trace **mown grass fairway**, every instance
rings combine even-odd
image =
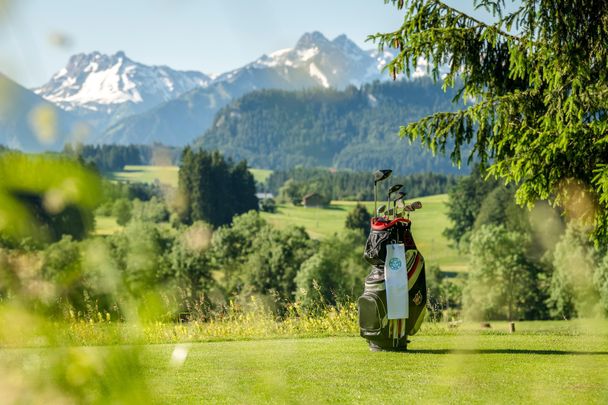
[[[449,245],[448,240],[441,234],[449,224],[446,214],[447,210],[447,194],[427,197],[415,198],[407,201],[418,200],[422,202],[423,208],[411,214],[412,228],[415,240],[419,248],[429,265],[439,265],[444,271],[464,271],[467,267],[467,258]],[[278,227],[284,227],[290,225],[303,226],[313,238],[326,238],[344,229],[345,220],[348,213],[355,206],[356,202],[334,201],[329,208],[308,208],[289,205],[279,205],[276,214],[262,213],[263,218]],[[369,212],[373,211],[373,202],[364,202]]]
[[[126,165],[123,171],[113,172],[109,178],[120,181],[139,182],[151,183],[157,180],[162,184],[168,185],[176,188],[178,184],[178,176],[179,168],[176,166],[164,166],[142,165]],[[257,182],[263,182],[272,174],[272,170],[262,169],[252,169],[250,171]]]
[[[371,353],[364,340],[356,336],[342,337],[195,343],[183,345],[165,344],[141,346],[141,358],[149,386],[159,403],[297,403],[301,404],[332,403],[575,403],[583,404],[604,403],[608,397],[608,324],[604,321],[600,323],[559,321],[555,322],[519,322],[516,334],[507,334],[506,323],[492,323],[492,330],[481,331],[478,324],[466,324],[454,330],[441,325],[426,325],[419,335],[413,336],[408,353]],[[37,349],[5,349],[0,351],[0,362],[13,367],[27,367],[33,354],[39,362],[45,355]],[[175,349],[189,352],[182,365],[171,363],[172,353]],[[101,348],[84,350],[105,350]]]
[[[313,404],[322,403],[448,403],[586,404],[605,403],[608,395],[608,321],[555,321],[517,322],[516,333],[509,335],[506,322],[492,322],[492,329],[481,329],[479,324],[467,323],[451,328],[444,324],[424,324],[419,334],[412,336],[409,351],[404,353],[370,352],[365,341],[353,334],[330,337],[287,338],[259,340],[212,341],[201,343],[141,344],[159,337],[144,333],[130,345],[120,347],[138,353],[147,387],[157,403],[245,403],[250,404],[281,403]],[[44,369],[47,359],[69,351],[74,355],[80,351],[104,355],[113,346],[96,346],[96,336],[103,333],[103,325],[87,324],[89,342],[86,347],[35,348],[0,348],[0,367],[13,373],[37,371],[31,367]],[[178,342],[171,331],[176,326],[167,324],[160,341]],[[133,330],[117,324],[118,331],[123,327],[125,335],[133,335]],[[91,370],[91,365],[83,364],[83,370]]]

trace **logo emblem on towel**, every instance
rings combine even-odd
[[[389,267],[390,269],[395,271],[401,268],[402,264],[402,262],[399,258],[393,257],[389,262]]]

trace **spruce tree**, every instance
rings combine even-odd
[[[258,204],[254,180],[244,161],[235,164],[231,161],[226,161],[219,152],[194,151],[188,147],[182,152],[182,161],[179,172],[179,178],[180,212],[182,221],[186,223],[192,223],[196,221],[204,221],[214,226],[218,226],[230,223],[233,217],[251,210],[258,210]]]
[[[608,96],[608,2],[601,0],[522,0],[515,11],[507,13],[504,0],[475,0],[476,6],[492,12],[495,20],[491,24],[472,17],[438,0],[385,0],[406,11],[403,24],[390,32],[369,36],[381,48],[390,47],[398,49],[398,54],[386,67],[394,78],[403,73],[409,75],[421,57],[429,62],[429,70],[435,80],[443,83],[444,88],[457,87],[454,102],[461,102],[462,109],[455,111],[441,111],[401,126],[400,135],[411,140],[420,140],[435,152],[448,150],[454,163],[461,164],[463,147],[474,145],[468,160],[476,159],[489,168],[490,173],[518,185],[517,198],[520,203],[532,203],[540,199],[547,200],[566,206],[572,204],[572,196],[588,201],[575,214],[580,218],[586,218],[594,222],[596,239],[608,241]],[[445,67],[448,74],[441,75]]]

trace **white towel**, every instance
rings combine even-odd
[[[401,319],[408,318],[409,307],[407,270],[405,256],[405,249],[403,244],[389,244],[387,247],[387,254],[385,262],[385,277],[387,300],[387,311],[388,319]]]

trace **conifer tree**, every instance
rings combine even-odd
[[[517,202],[530,204],[542,198],[568,207],[575,189],[579,200],[586,200],[576,214],[594,221],[596,239],[608,241],[608,3],[603,0],[522,0],[515,11],[506,11],[506,0],[476,0],[475,5],[494,14],[494,21],[490,23],[472,17],[438,0],[386,0],[405,12],[404,23],[393,31],[369,36],[380,46],[396,48],[399,53],[386,67],[394,78],[403,73],[409,74],[421,57],[429,62],[429,69],[434,79],[443,83],[444,88],[457,87],[454,101],[463,103],[463,108],[457,111],[438,112],[401,127],[400,135],[411,140],[419,139],[435,152],[449,150],[453,162],[460,164],[463,158],[460,153],[467,144],[474,145],[468,160],[475,158],[489,168],[489,173],[518,185]],[[439,69],[447,68],[447,74],[443,77]]]
[[[244,161],[236,164],[227,160],[218,152],[195,151],[186,146],[182,155],[182,161],[179,172],[179,188],[183,203],[181,207],[181,217],[183,222],[190,223],[197,221],[203,221],[213,225],[218,226],[230,223],[234,215],[238,215],[248,211],[258,209],[258,203],[255,193],[255,182]]]

